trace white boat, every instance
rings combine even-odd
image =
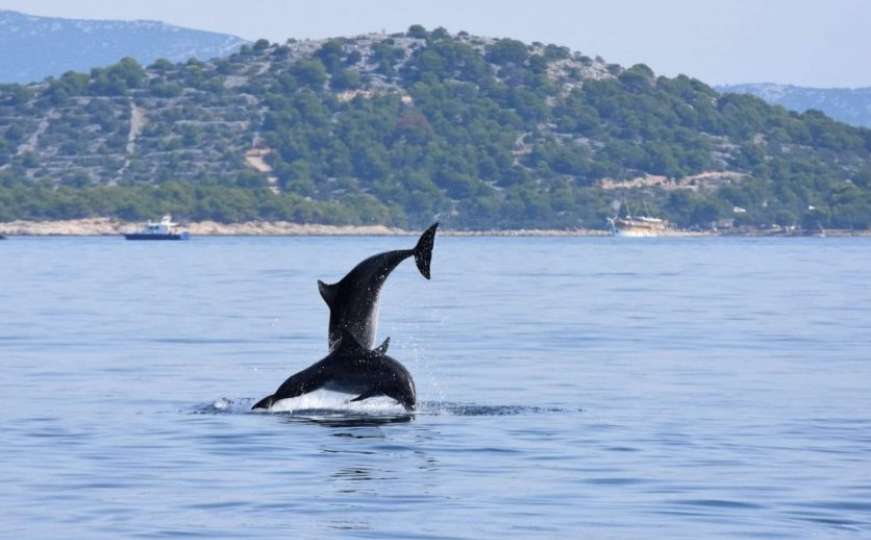
[[[613,234],[618,236],[629,237],[652,237],[659,236],[666,233],[672,228],[668,220],[644,216],[627,216],[622,218],[609,218],[609,222]]]
[[[187,240],[189,237],[189,233],[181,229],[178,224],[173,222],[171,215],[164,215],[160,222],[156,222],[148,221],[140,231],[132,233],[123,234],[127,240]]]

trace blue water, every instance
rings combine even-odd
[[[336,395],[314,395],[279,414],[250,414],[249,404],[325,353],[327,314],[314,280],[335,280],[366,255],[412,244],[411,238],[196,238],[186,243],[133,243],[113,238],[43,239],[12,238],[0,245],[0,537],[9,538],[736,538],[871,538],[871,242],[867,239],[782,239],[438,238],[430,283],[407,261],[391,277],[384,291],[378,340],[391,335],[391,353],[415,375],[422,410],[411,417],[384,401],[347,408]]]

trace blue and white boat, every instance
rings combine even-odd
[[[164,215],[160,222],[155,222],[149,221],[141,230],[134,233],[125,233],[124,235],[127,240],[185,240],[189,239],[189,233],[181,229],[178,224],[173,222],[170,215]]]

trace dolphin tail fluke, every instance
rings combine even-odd
[[[255,404],[252,408],[252,410],[261,409],[267,409],[271,407],[273,400],[274,395],[270,395],[265,397]]]
[[[416,264],[420,272],[426,279],[430,279],[430,269],[432,253],[436,231],[439,223],[435,223],[423,233],[413,251]]]

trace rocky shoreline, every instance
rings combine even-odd
[[[284,222],[256,221],[237,223],[220,223],[212,221],[183,223],[192,236],[394,236],[415,235],[420,232],[381,225],[347,226]],[[0,223],[0,235],[11,236],[114,236],[136,231],[143,223],[125,221],[108,218],[87,218],[77,220],[31,221],[20,220]],[[808,235],[798,231],[760,229],[738,229],[722,231],[701,231],[669,230],[658,236],[680,237],[721,236],[766,237],[831,236],[835,237],[856,236],[871,236],[871,231],[827,230]],[[446,236],[552,237],[585,236],[609,236],[609,231],[597,229],[554,229],[466,230],[442,230],[438,234]]]

